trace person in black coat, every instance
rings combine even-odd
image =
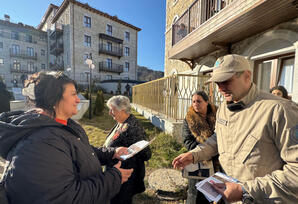
[[[90,145],[87,135],[81,126],[70,118],[72,116],[77,113],[77,106],[80,101],[77,95],[75,82],[60,72],[52,72],[48,73],[42,73],[38,75],[37,79],[32,82],[36,86],[27,86],[31,89],[26,92],[34,92],[36,109],[25,112],[11,112],[0,114],[0,156],[8,161],[3,179],[8,200],[12,204],[26,204],[41,203],[52,204],[56,203],[73,204],[90,204],[109,203],[110,199],[116,195],[119,191],[122,183],[128,179],[133,170],[129,170],[120,168],[121,162],[109,168],[104,173],[101,166],[112,162],[123,154],[127,154],[127,148],[122,147],[118,148],[96,148]]]
[[[109,113],[117,123],[112,129],[106,139],[104,146],[109,147],[118,147],[122,146],[127,147],[137,142],[142,140],[146,140],[145,133],[144,129],[138,122],[134,115],[130,114],[130,101],[128,97],[119,95],[120,96],[114,96],[108,100],[107,105],[110,109]],[[131,204],[133,196],[138,193],[145,191],[144,179],[145,175],[145,166],[144,161],[151,159],[151,151],[149,146],[144,149],[132,157],[122,162],[121,168],[128,169],[132,168],[134,170],[131,176],[126,183],[122,184],[120,191],[111,201],[111,204]]]

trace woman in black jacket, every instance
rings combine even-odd
[[[104,145],[104,146],[109,147],[118,147],[122,146],[127,147],[137,142],[142,140],[146,140],[145,133],[144,129],[140,125],[135,117],[130,112],[130,100],[125,96],[118,95],[113,97],[108,100],[107,105],[110,110],[110,114],[117,123],[111,131],[108,136]],[[144,162],[150,159],[151,155],[151,151],[149,147],[146,148],[132,157],[122,162],[121,168],[128,169],[132,168],[134,170],[131,176],[126,183],[123,184],[119,193],[111,200],[111,204],[132,204],[132,197],[136,194],[145,191],[144,179],[145,173],[145,167]]]
[[[196,91],[192,96],[192,105],[189,109],[185,118],[183,122],[182,131],[182,135],[184,144],[188,150],[192,150],[198,145],[204,143],[214,132],[215,123],[216,117],[216,108],[213,104],[209,103],[208,95],[203,91]],[[194,179],[189,179],[188,192],[186,204],[209,203],[202,193],[201,193],[196,189],[195,184],[200,180]],[[219,161],[215,158],[213,164],[217,172],[219,169]],[[207,177],[212,175],[201,175],[202,177],[206,176]]]
[[[77,106],[80,101],[77,95],[75,82],[59,72],[50,73],[41,73],[33,82],[35,86],[29,86],[31,90],[26,91],[35,93],[33,94],[37,109],[24,113],[19,112],[13,113],[1,114],[0,119],[5,122],[0,122],[0,156],[10,162],[6,169],[4,178],[6,193],[10,203],[15,204],[51,203],[88,204],[109,203],[110,199],[116,195],[120,189],[121,183],[125,182],[131,174],[132,170],[128,170],[120,168],[120,162],[103,173],[101,165],[109,164],[115,158],[119,158],[122,153],[128,150],[122,147],[115,150],[114,148],[96,148],[91,146],[85,132],[81,126],[70,118],[77,113]]]

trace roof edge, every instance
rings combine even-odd
[[[53,16],[52,23],[53,23],[58,20],[58,19],[64,10],[65,10],[69,3],[70,2],[76,5],[86,9],[90,11],[105,17],[117,22],[124,25],[129,27],[138,31],[141,31],[141,29],[133,25],[119,19],[115,16],[112,16],[108,14],[98,10],[90,6],[86,3],[87,4],[84,4],[78,1],[74,0],[64,0],[62,4],[60,6],[57,12],[54,17]]]

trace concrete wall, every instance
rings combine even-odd
[[[159,128],[167,133],[171,135],[178,141],[182,143],[182,121],[177,121],[166,118],[162,115],[158,113],[154,112],[149,109],[143,107],[136,104],[131,104],[132,107],[139,113],[143,115],[146,119],[150,120],[153,125]]]

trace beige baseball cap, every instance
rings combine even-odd
[[[250,65],[249,60],[248,60],[243,56],[238,55],[234,54],[229,54],[231,55],[226,55],[217,59],[213,68],[212,77],[208,80],[207,80],[205,84],[212,82],[223,82],[231,78],[235,73],[240,72],[247,70],[250,70]]]

